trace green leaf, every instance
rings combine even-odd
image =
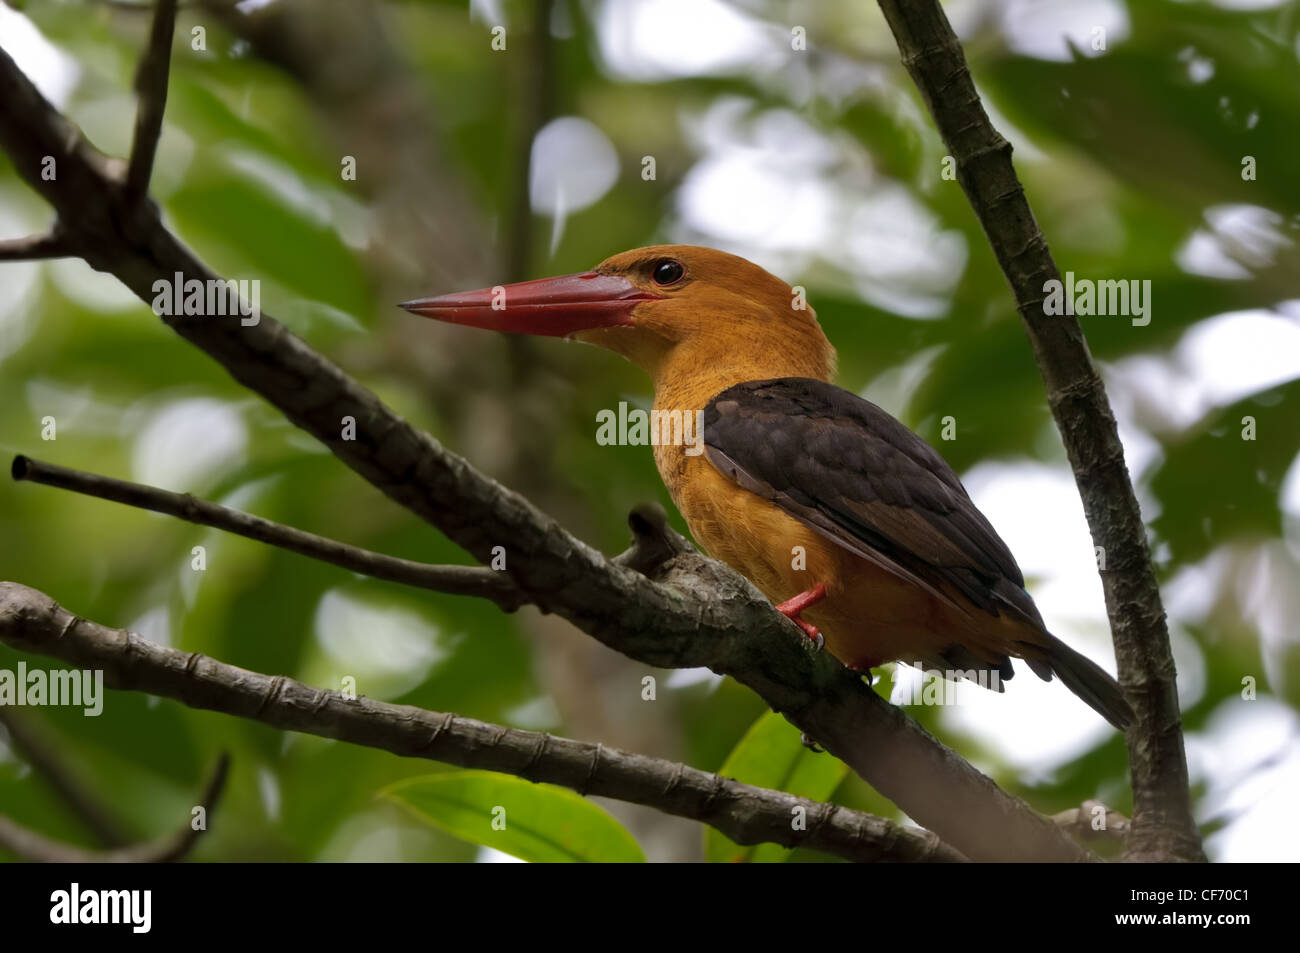
[[[644,854],[633,836],[606,811],[571,790],[486,771],[468,770],[409,779],[386,788],[381,794],[409,811],[422,821],[462,839],[533,862],[645,862]],[[493,820],[498,817],[504,822],[504,829],[494,829]]]
[[[842,761],[824,753],[815,753],[803,745],[798,731],[778,713],[768,711],[753,724],[727,758],[719,773],[745,783],[786,792],[798,796],[820,801],[829,799],[846,775],[848,768]],[[737,844],[712,827],[705,831],[706,859],[710,862],[784,862],[793,851],[776,844],[768,843],[746,847]]]

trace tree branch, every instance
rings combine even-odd
[[[884,819],[780,792],[754,787],[676,763],[548,735],[506,728],[456,716],[315,689],[285,677],[272,677],[152,643],[130,633],[76,617],[38,591],[14,583],[0,582],[0,640],[15,648],[57,657],[79,667],[104,670],[106,685],[168,697],[192,707],[218,711],[293,730],[470,768],[483,768],[652,807],[712,825],[740,845],[772,841],[787,847],[807,847],[857,861],[960,861],[965,859],[931,832],[909,830]],[[808,819],[807,831],[792,830],[792,811],[802,806]]]
[[[877,695],[826,653],[816,654],[793,623],[778,614],[753,586],[729,568],[691,553],[673,557],[652,580],[603,557],[533,506],[411,426],[365,389],[267,315],[247,327],[234,315],[171,315],[163,318],[173,330],[220,362],[234,378],[273,404],[369,482],[486,563],[497,545],[508,547],[508,573],[537,606],[557,613],[617,651],[653,666],[708,667],[741,681],[847,764],[884,796],[972,860],[1094,860],[1048,819],[1006,792]],[[126,203],[116,185],[113,162],[98,152],[45,100],[8,56],[0,49],[0,145],[13,157],[15,168],[76,232],[77,249],[92,266],[112,273],[144,301],[153,301],[155,282],[217,278],[164,227],[153,203]],[[38,167],[46,155],[56,157],[60,174],[54,181],[41,180]],[[343,418],[356,420],[355,439],[343,439]]]
[[[147,49],[138,66],[135,81],[139,102],[131,154],[126,176],[124,190],[128,199],[142,199],[147,193],[157,147],[161,134],[169,82],[171,49],[176,15],[176,0],[156,0]]]
[[[509,613],[528,601],[505,573],[481,567],[428,564],[380,554],[280,524],[184,494],[45,463],[20,455],[14,459],[11,471],[14,480],[39,483],[173,516],[194,524],[208,526],[295,552],[360,574],[430,590],[488,599]]]
[[[1106,560],[1101,575],[1115,645],[1119,679],[1137,717],[1127,736],[1134,795],[1134,812],[1126,857],[1135,860],[1205,859],[1192,808],[1176,687],[1176,674],[1163,609],[1143,523],[1104,386],[1094,366],[1081,327],[1073,315],[1045,315],[1046,281],[1060,279],[1059,270],[1037,225],[1011,161],[1011,145],[993,128],[977,94],[961,46],[937,0],[878,0],[897,42],[904,64],[919,89],[957,166],[957,176],[1013,290],[1076,480],[1095,545],[1102,547]]]
[[[0,261],[40,260],[70,256],[76,254],[68,246],[63,236],[57,230],[50,233],[0,241]]]
[[[58,863],[153,863],[178,861],[187,855],[211,823],[212,815],[222,794],[228,773],[229,757],[223,753],[209,780],[198,804],[204,809],[205,825],[195,830],[190,817],[173,833],[151,842],[103,851],[92,851],[47,838],[20,825],[0,814],[0,846],[8,849],[25,860]]]

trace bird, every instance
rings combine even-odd
[[[1002,691],[1017,657],[1044,681],[1055,677],[1121,732],[1134,716],[1120,686],[1105,670],[1048,631],[1009,549],[971,499],[955,472],[931,445],[879,406],[834,384],[837,356],[801,290],[744,258],[702,246],[666,244],[634,249],[611,256],[590,271],[408,301],[400,306],[417,315],[475,328],[576,339],[618,353],[650,374],[656,411],[701,421],[702,448],[672,438],[654,442],[657,470],[695,540],[709,555],[734,567],[821,647],[849,668],[864,674],[893,660]]]

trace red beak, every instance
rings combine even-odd
[[[404,302],[401,306],[413,313],[450,323],[509,332],[562,337],[577,331],[598,328],[632,325],[632,311],[643,301],[660,300],[660,296],[644,291],[620,276],[586,272]]]

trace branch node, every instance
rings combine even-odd
[[[452,723],[457,717],[455,713],[447,712],[435,727],[427,742],[421,747],[421,751],[426,752],[433,753],[440,738],[450,727]]]
[[[603,750],[603,744],[597,743],[592,750],[592,758],[587,775],[581,787],[577,789],[579,794],[586,796],[592,784],[595,780]]]
[[[528,760],[520,770],[520,776],[535,782],[536,778],[532,774],[533,769],[543,758],[552,737],[546,731],[539,734],[538,742]]]
[[[647,576],[675,556],[696,551],[692,545],[669,525],[667,514],[663,506],[656,502],[645,502],[633,508],[628,517],[628,524],[633,534],[632,546],[614,561]]]

